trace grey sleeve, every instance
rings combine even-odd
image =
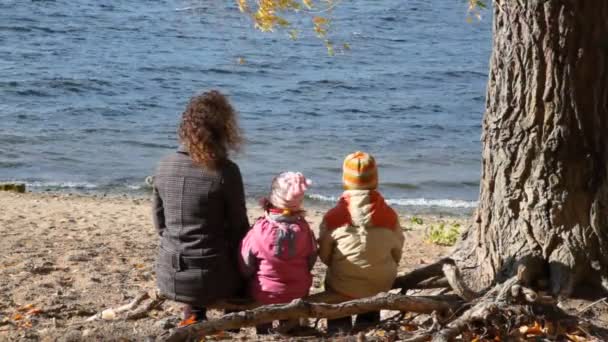
[[[163,203],[161,198],[156,187],[154,185],[153,190],[152,209],[152,213],[153,223],[155,228],[159,235],[162,236],[164,231],[166,228],[164,210]]]
[[[228,226],[230,230],[229,234],[232,245],[236,248],[247,233],[250,227],[248,219],[245,198],[244,187],[240,171],[237,165],[233,163],[230,163],[224,175],[223,181],[225,198],[226,212],[226,218],[228,222]]]

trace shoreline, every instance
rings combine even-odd
[[[456,199],[433,199],[415,198],[396,200],[390,198],[386,198],[388,204],[392,207],[399,213],[406,216],[426,216],[449,217],[461,219],[466,219],[472,216],[476,207],[476,202]],[[26,184],[26,193],[55,196],[54,195],[73,197],[87,197],[103,199],[108,198],[113,199],[117,198],[143,200],[147,200],[151,198],[151,188],[143,186],[140,188],[129,191],[123,191],[126,189],[113,189],[103,190],[95,188],[85,188],[79,189],[69,188],[63,189],[39,188],[30,186],[26,183],[21,182],[9,183],[10,184]],[[337,201],[342,193],[337,193],[330,196],[326,196],[313,193],[305,195],[304,207],[314,209],[318,208],[326,210],[330,209]],[[254,196],[246,193],[246,200],[248,209],[259,207],[258,202],[262,196]]]

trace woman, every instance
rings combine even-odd
[[[184,111],[178,133],[181,144],[176,153],[167,156],[160,161],[154,179],[153,212],[154,224],[160,236],[160,244],[156,267],[157,283],[162,294],[173,300],[185,303],[184,316],[198,321],[206,319],[206,306],[218,300],[234,296],[244,285],[239,275],[237,263],[238,245],[249,229],[244,196],[243,182],[238,166],[229,159],[229,150],[237,151],[242,140],[237,122],[236,113],[226,97],[217,91],[210,91],[192,98]]]

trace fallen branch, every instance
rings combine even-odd
[[[286,320],[304,318],[338,318],[378,310],[389,310],[415,312],[419,313],[446,312],[456,309],[461,302],[440,301],[430,297],[420,297],[381,293],[373,297],[354,300],[338,304],[311,303],[300,299],[284,305],[271,305],[260,307],[256,309],[229,314],[215,320],[203,322],[177,329],[165,339],[170,342],[190,340],[219,331],[239,328],[245,326],[253,326],[278,320]]]
[[[145,291],[136,296],[130,303],[116,308],[111,308],[101,311],[94,315],[90,317],[86,320],[88,322],[98,320],[112,320],[116,319],[118,315],[124,312],[130,311],[137,307],[140,303],[150,297],[149,292]]]
[[[132,310],[134,311],[129,312],[125,318],[127,320],[136,320],[147,316],[147,313],[159,307],[163,303],[164,303],[166,299],[158,293],[154,293],[154,295],[150,301],[143,307],[137,310]]]

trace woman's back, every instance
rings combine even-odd
[[[195,255],[202,256],[217,253],[218,246],[223,248],[223,242],[230,238],[226,235],[228,230],[224,203],[228,201],[236,201],[234,194],[230,193],[230,188],[240,181],[238,167],[229,160],[221,170],[208,170],[194,164],[187,154],[183,150],[168,156],[160,161],[155,178],[155,184],[163,203],[166,229],[161,240],[165,248],[176,251],[180,251],[186,255]]]
[[[239,244],[249,228],[245,204],[243,184],[239,168],[228,157],[228,151],[237,149],[241,140],[234,110],[224,96],[215,90],[192,98],[183,114],[178,132],[182,144],[176,153],[166,156],[159,162],[154,179],[153,214],[155,226],[160,236],[160,244],[156,266],[157,284],[161,292],[169,298],[190,305],[200,311],[203,306],[221,299],[236,295],[243,282],[238,274],[237,257]]]

